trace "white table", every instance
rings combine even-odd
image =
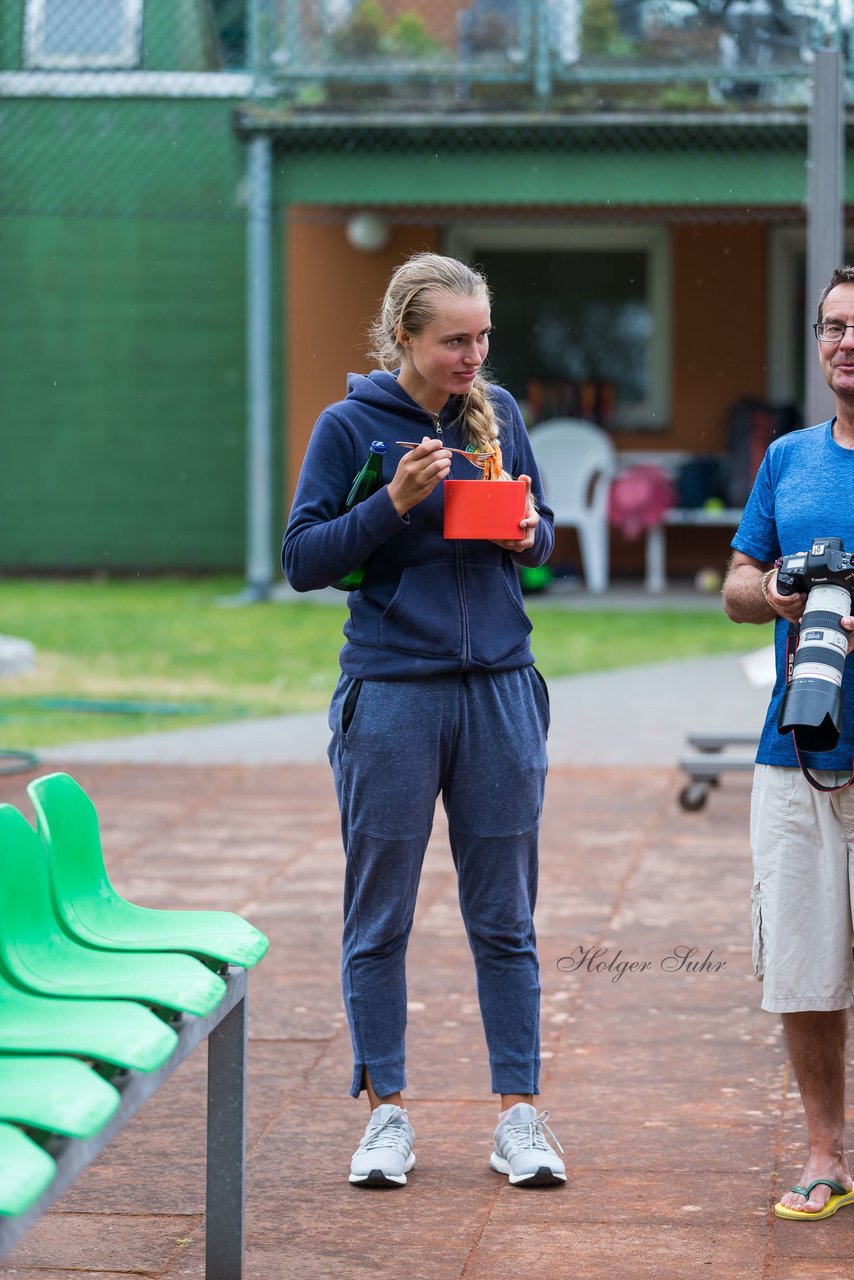
[[[675,508],[668,511],[661,522],[647,531],[645,557],[645,585],[647,592],[662,593],[666,587],[666,528],[676,526],[715,527],[728,526],[734,528],[740,523],[744,508],[728,508],[713,510],[702,508]]]

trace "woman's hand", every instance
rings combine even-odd
[[[536,528],[540,521],[540,516],[535,507],[531,493],[531,478],[526,475],[521,475],[517,478],[526,482],[526,514],[520,522],[520,528],[523,532],[523,536],[518,540],[492,540],[500,547],[506,551],[519,553],[529,549],[534,545]]]
[[[451,466],[451,453],[444,448],[440,439],[425,436],[417,447],[404,454],[388,487],[389,496],[399,515],[403,516],[413,507],[422,501],[448,476]]]
[[[848,653],[854,652],[854,616],[846,615],[841,618],[840,623],[843,629],[848,632]]]

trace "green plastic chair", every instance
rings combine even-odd
[[[118,1110],[121,1100],[119,1092],[107,1081],[76,1058],[22,1056],[18,1057],[0,1057],[0,1119],[68,1137],[88,1138],[97,1133]]]
[[[56,1173],[56,1166],[52,1157],[18,1128],[5,1123],[0,1123],[0,1215],[15,1216],[25,1212],[38,1199],[51,1183]]]
[[[186,952],[221,963],[251,968],[264,956],[269,944],[264,934],[233,912],[206,910],[166,910],[141,907],[121,897],[110,882],[104,862],[97,813],[93,802],[75,780],[62,772],[38,778],[27,787],[37,815],[37,827],[47,849],[55,910],[66,933],[93,947],[122,950],[161,950]]]
[[[0,1054],[56,1054],[77,1056],[129,1070],[151,1072],[159,1069],[168,1059],[178,1043],[177,1033],[147,1007],[129,1001],[79,1000],[60,999],[28,993],[13,987],[0,975]]]
[[[107,953],[83,945],[63,932],[53,910],[46,852],[37,834],[13,806],[0,804],[0,971],[15,987],[45,995],[84,998],[121,998],[201,1016],[209,1014],[223,998],[227,987],[221,978],[190,955]]]

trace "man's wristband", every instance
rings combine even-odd
[[[761,589],[763,597],[773,612],[778,613],[768,593],[768,584],[771,578],[776,572],[776,566],[764,572],[761,579]]]

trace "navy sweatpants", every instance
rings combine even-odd
[[[353,1097],[364,1087],[365,1068],[380,1098],[405,1088],[406,954],[422,865],[440,792],[448,818],[451,849],[458,876],[460,906],[476,968],[478,995],[488,1049],[494,1093],[538,1093],[539,1061],[539,979],[533,916],[537,887],[538,835],[547,763],[545,745],[549,716],[546,685],[533,667],[501,673],[434,677],[410,682],[340,679],[331,703],[329,757],[334,771],[346,857],[342,981],[354,1052]]]

